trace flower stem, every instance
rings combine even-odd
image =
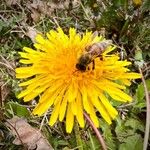
[[[96,128],[94,124],[91,120],[89,116],[84,112],[84,116],[88,122],[89,124],[92,128],[97,136],[98,139],[101,145],[103,150],[107,150],[107,148],[104,140],[101,134],[100,135],[100,131]]]
[[[79,150],[83,150],[83,146],[80,134],[79,127],[77,122],[75,122],[75,127],[74,128],[76,139],[77,145]]]
[[[143,85],[144,86],[146,101],[146,105],[147,109],[146,114],[146,122],[145,133],[143,146],[143,150],[147,150],[149,136],[150,126],[150,101],[147,87],[143,74],[141,69],[139,67],[139,72],[141,73]]]

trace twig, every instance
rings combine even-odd
[[[3,120],[4,118],[4,112],[3,107],[3,103],[2,90],[2,86],[0,84],[0,120]]]
[[[40,127],[39,131],[41,132],[42,128],[44,124],[44,122],[46,118],[47,112],[44,114],[44,116],[40,125]]]
[[[8,123],[6,124],[10,124],[9,125],[13,130],[14,128],[14,130],[16,133],[18,137],[18,138],[23,146],[25,146],[17,130],[9,121],[5,121]]]
[[[95,126],[94,124],[86,113],[84,111],[84,116],[90,125],[93,129],[98,138],[99,141],[101,145],[103,150],[107,150],[107,148],[103,138],[99,131]]]
[[[1,54],[0,56],[2,60],[7,66],[8,68],[14,71],[14,67],[10,65],[10,61],[9,63]]]
[[[2,65],[8,68],[9,69],[13,70],[14,72],[14,70],[10,65],[0,62],[0,65]]]
[[[139,67],[139,72],[141,73],[143,85],[144,86],[146,101],[146,105],[147,109],[146,114],[146,122],[145,133],[143,146],[143,150],[147,150],[149,136],[150,126],[150,101],[148,91],[144,77],[142,73],[142,71]]]
[[[0,84],[0,111],[3,105],[2,98],[3,100],[2,95],[2,86]]]

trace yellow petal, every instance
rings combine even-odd
[[[53,104],[59,93],[61,93],[61,90],[63,89],[58,89],[55,91],[51,92],[49,92],[49,90],[49,89],[46,91],[45,92],[41,97],[38,104],[34,110],[33,109],[33,114],[36,114],[41,115],[49,109]],[[51,91],[51,88],[50,90]]]
[[[123,74],[120,78],[129,79],[136,79],[141,78],[141,75],[137,73],[127,73]]]
[[[28,47],[23,47],[23,51],[24,50],[29,53],[35,54],[39,54],[39,52],[37,52],[37,51],[32,49]]]
[[[89,114],[90,110],[89,101],[87,95],[87,91],[85,85],[82,85],[80,88],[82,98],[84,110],[85,109]]]
[[[57,120],[59,114],[60,104],[59,102],[57,105],[56,104],[52,112],[49,123],[50,127],[51,125],[52,127]]]
[[[99,127],[99,121],[97,117],[94,109],[92,105],[90,104],[91,109],[89,113],[91,119],[95,126],[95,127]]]
[[[68,104],[67,112],[66,119],[66,131],[67,133],[71,133],[74,123],[74,116],[71,110],[71,104]]]
[[[89,102],[89,100],[85,100],[87,101],[83,101],[83,106],[85,110],[89,113],[91,112],[91,108]]]
[[[43,44],[45,43],[45,39],[41,36],[43,35],[37,34],[36,38],[35,38],[38,43]]]
[[[83,114],[83,109],[81,97],[80,93],[78,93],[77,100],[76,100],[78,108],[77,110],[77,114],[76,117],[79,123],[80,127],[82,127],[82,129],[85,125]]]
[[[95,85],[99,88],[101,89],[99,90],[102,90],[108,93],[109,94],[111,95],[109,96],[114,95],[115,95],[121,98],[123,102],[124,101],[132,101],[132,97],[131,97],[124,92],[117,88],[112,86],[109,86],[105,85],[104,87],[104,84],[100,83],[99,84],[93,81]]]
[[[28,73],[20,74],[22,73],[16,74],[16,78],[21,79],[32,77],[34,75],[31,71],[30,73]]]
[[[27,93],[29,94],[25,96],[24,99],[25,102],[32,100],[37,96],[47,89],[49,86],[49,84],[48,84],[41,86],[35,89],[33,89],[35,90],[29,93]]]
[[[26,81],[19,84],[19,86],[26,86],[32,83],[36,83],[41,81],[39,80],[43,78],[44,81],[44,77],[47,77],[44,75],[40,75],[38,76],[37,76],[34,78]]]
[[[74,84],[76,84],[71,82],[67,92],[68,98],[68,102],[71,102],[75,100],[77,93],[77,89],[76,89]]]
[[[122,85],[120,85],[107,79],[102,79],[101,83],[102,81],[104,85],[108,87],[112,86],[118,88],[122,89],[126,89],[126,87]]]
[[[106,92],[111,93],[112,93],[117,96],[118,96],[127,101],[132,101],[132,97],[131,97],[124,92],[118,89],[112,88],[112,87],[108,89],[107,88]]]
[[[120,79],[121,83],[127,86],[130,86],[131,85],[131,81],[127,79],[121,79],[121,81]]]
[[[61,104],[59,114],[59,120],[62,121],[64,119],[66,110],[67,103],[67,99],[65,98],[64,98]]]
[[[23,100],[25,101],[23,102],[27,102],[31,100],[32,100],[40,94],[41,93],[35,92],[37,91],[33,91],[29,93],[27,93],[29,94],[25,96]]]
[[[114,50],[115,48],[116,50],[116,46],[111,47],[110,45],[103,53],[103,55],[105,55],[110,52]]]
[[[19,62],[25,64],[32,64],[33,62],[29,60],[25,59],[20,59]]]
[[[24,74],[22,73],[29,73],[33,71],[33,67],[19,67],[21,68],[16,68],[15,72],[16,70],[16,73]]]
[[[99,96],[101,101],[105,107],[105,108],[109,114],[112,118],[113,120],[118,114],[117,110],[113,107],[112,106],[109,102],[108,100],[103,94],[99,93]]]
[[[134,4],[139,6],[142,5],[142,0],[133,0],[133,2]]]
[[[91,98],[92,103],[100,113],[101,115],[105,120],[108,124],[111,124],[111,119],[109,114],[105,109],[104,105],[99,101],[98,97],[94,97],[96,98]]]
[[[41,82],[37,82],[36,84],[35,80],[30,80],[30,82],[31,84],[27,86],[26,90],[22,91],[18,96],[18,98],[20,98],[26,96],[28,94],[30,94],[23,100],[27,101],[32,100],[28,97],[30,97],[29,95],[32,95],[32,91],[34,94],[37,93],[37,96],[39,94],[44,90],[49,87],[49,86],[51,82],[48,80],[44,80],[46,81],[41,80]],[[31,96],[33,99],[34,97]]]
[[[22,56],[20,57],[28,59],[29,58],[29,54],[22,52],[17,52]]]
[[[76,101],[75,100],[71,102],[71,109],[73,114],[76,115],[77,115],[78,106],[77,105]]]

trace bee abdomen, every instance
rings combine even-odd
[[[101,55],[106,48],[111,44],[111,40],[107,41],[109,42],[105,42],[95,43],[91,46],[90,51],[92,55]]]
[[[105,46],[99,43],[94,43],[90,48],[89,54],[90,52],[93,57],[94,55],[97,56],[101,54],[104,50],[104,48]]]

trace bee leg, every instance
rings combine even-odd
[[[101,54],[99,57],[102,62],[103,58]]]
[[[92,64],[93,64],[92,69],[93,71],[95,68],[95,61],[93,59]]]

